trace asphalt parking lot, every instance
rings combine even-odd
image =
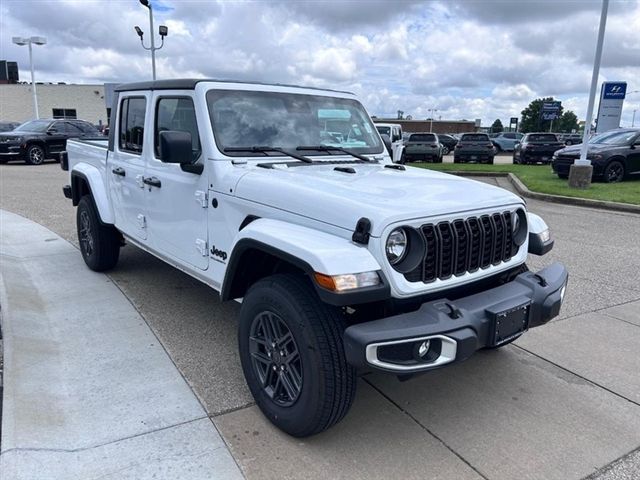
[[[555,260],[564,262],[570,270],[570,284],[561,316],[548,325],[531,331],[515,344],[494,352],[480,352],[466,362],[404,382],[380,374],[362,377],[355,403],[345,420],[330,431],[306,440],[294,439],[274,429],[258,412],[244,383],[236,350],[236,319],[239,308],[235,303],[220,303],[214,291],[133,246],[124,247],[118,267],[109,274],[153,330],[206,409],[247,478],[381,478],[401,474],[407,478],[531,479],[640,478],[640,355],[640,284],[638,278],[640,216],[529,200],[528,208],[544,217],[554,233],[557,245],[547,257],[530,259],[529,266],[535,270]],[[76,244],[74,210],[60,189],[69,180],[56,163],[38,167],[10,164],[0,166],[0,207],[36,221]],[[496,163],[512,161],[510,155],[500,155]],[[486,180],[508,187],[504,179]]]

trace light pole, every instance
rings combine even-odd
[[[638,109],[634,109],[633,112],[632,120],[632,124],[631,127],[633,128],[635,125],[635,118],[637,110]]]
[[[41,37],[33,36],[28,38],[22,37],[13,37],[12,40],[13,43],[20,46],[28,45],[29,53],[29,58],[31,74],[32,91],[33,99],[33,104],[35,119],[39,119],[39,114],[37,100],[36,85],[34,79],[34,71],[32,49],[32,44],[41,45],[46,45],[46,37]]]
[[[143,41],[144,32],[137,26],[133,27],[140,38],[141,44],[144,49],[151,51],[153,79],[155,82],[156,78],[156,71],[155,52],[163,47],[164,43],[164,39],[168,33],[168,27],[161,25],[159,27],[159,34],[161,37],[161,45],[156,48],[154,38],[154,30],[152,5],[148,0],[139,0],[141,4],[149,9],[149,14],[151,46],[146,48]]]
[[[593,169],[591,162],[587,157],[589,135],[591,127],[598,78],[601,61],[609,0],[602,0],[602,7],[593,70],[585,125],[585,129],[579,158],[574,161],[570,168],[569,177],[569,186],[576,188],[587,188],[590,186]]]
[[[433,113],[438,111],[438,110],[434,108],[431,108],[426,111],[431,112],[429,117],[430,123],[430,127],[429,131],[430,133],[432,132],[433,114]]]

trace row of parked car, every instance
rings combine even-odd
[[[525,134],[514,132],[504,132],[496,134],[470,133],[445,135],[432,133],[406,133],[399,138],[396,130],[395,144],[390,150],[395,163],[403,163],[425,161],[440,163],[445,155],[452,151],[454,163],[472,162],[493,164],[495,155],[501,151],[513,151],[513,164],[538,164],[551,165],[554,172],[561,178],[568,178],[570,166],[580,155],[582,138],[579,134],[559,134],[544,132],[536,132]],[[640,175],[640,129],[618,129],[593,136],[589,141],[587,157],[594,167],[594,177],[607,182],[618,182],[624,179]],[[379,123],[377,127],[381,134],[387,134],[382,128]],[[394,124],[384,124],[388,128]]]
[[[57,158],[58,154],[65,150],[67,138],[89,138],[104,137],[104,133],[96,126],[86,121],[74,119],[39,119],[20,124],[13,122],[4,122],[0,124],[0,163],[6,163],[10,161],[22,161],[32,165],[39,165],[49,158]]]

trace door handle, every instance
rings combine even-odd
[[[112,169],[112,173],[119,176],[124,177],[126,176],[126,173],[124,169],[119,167],[117,168]]]
[[[147,185],[159,188],[161,187],[161,181],[156,177],[143,177],[143,183]]]

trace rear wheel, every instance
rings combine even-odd
[[[45,158],[45,152],[44,148],[39,145],[32,145],[28,147],[26,154],[26,162],[31,165],[39,165],[43,163]]]
[[[489,164],[494,164],[494,158],[493,156],[489,158],[486,163]]]
[[[450,151],[448,147],[447,146],[443,146],[442,155],[448,155]]]
[[[605,182],[610,183],[614,183],[621,182],[624,178],[625,171],[624,166],[620,161],[614,160],[609,163],[605,168],[603,178]]]
[[[304,437],[320,433],[340,421],[348,411],[354,399],[356,386],[356,373],[354,368],[347,364],[342,341],[345,324],[340,311],[321,302],[313,288],[302,275],[280,274],[262,279],[252,286],[244,297],[240,313],[239,336],[239,350],[244,375],[250,390],[263,414],[277,427],[293,436]]]
[[[104,271],[113,268],[117,263],[119,257],[120,245],[120,235],[116,228],[110,225],[102,224],[92,198],[88,195],[84,195],[81,199],[78,205],[77,212],[77,232],[81,253],[85,262],[90,269],[96,271]]]

